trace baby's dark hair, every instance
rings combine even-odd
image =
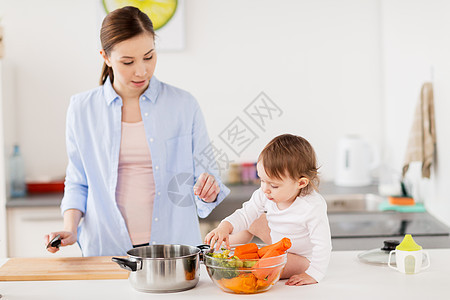
[[[264,148],[258,158],[258,162],[262,162],[265,171],[268,176],[281,180],[283,176],[288,176],[296,181],[303,177],[309,179],[309,184],[301,190],[301,195],[306,195],[315,190],[317,191],[319,183],[318,170],[315,151],[309,142],[302,137],[289,134],[283,134],[272,139]]]

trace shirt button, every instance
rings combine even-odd
[[[150,142],[153,142],[155,140],[152,138],[150,138]]]
[[[144,116],[147,117],[148,115],[148,113],[144,113]]]
[[[156,241],[153,241],[152,244],[155,245],[156,243]]]
[[[158,219],[157,216],[156,218],[155,216],[154,221],[156,221],[157,223]]]
[[[156,194],[161,195],[161,193],[159,192]]]
[[[159,168],[159,166],[155,166],[155,169],[158,170]]]

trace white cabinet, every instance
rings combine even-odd
[[[44,235],[54,231],[59,231],[63,229],[63,219],[61,215],[59,206],[53,207],[7,207],[8,237],[8,257],[37,257],[54,256],[77,257],[81,256],[81,251],[77,244],[61,248],[61,250],[54,254],[47,251],[44,242]]]

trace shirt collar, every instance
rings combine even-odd
[[[112,103],[114,100],[119,98],[120,99],[119,95],[116,92],[112,86],[112,84],[109,77],[107,77],[103,85],[103,89],[105,97],[105,99],[108,105]]]
[[[144,97],[144,100],[149,100],[153,103],[155,103],[156,102],[160,87],[160,81],[154,76],[152,76],[148,87],[141,96],[141,98]],[[108,105],[112,103],[115,99],[120,99],[120,97],[114,89],[110,80],[108,76],[103,86],[104,96],[105,94],[105,99]]]
[[[143,99],[149,100],[153,103],[155,103],[157,99],[159,93],[160,85],[160,81],[154,76],[151,77],[148,88],[146,89],[141,97],[144,96],[146,97]]]

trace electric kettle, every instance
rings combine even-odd
[[[345,136],[339,140],[337,150],[337,162],[335,180],[335,184],[339,186],[353,187],[370,185],[372,182],[371,171],[377,167],[379,163],[379,160],[377,152],[370,144],[360,137],[355,135],[350,136]]]

